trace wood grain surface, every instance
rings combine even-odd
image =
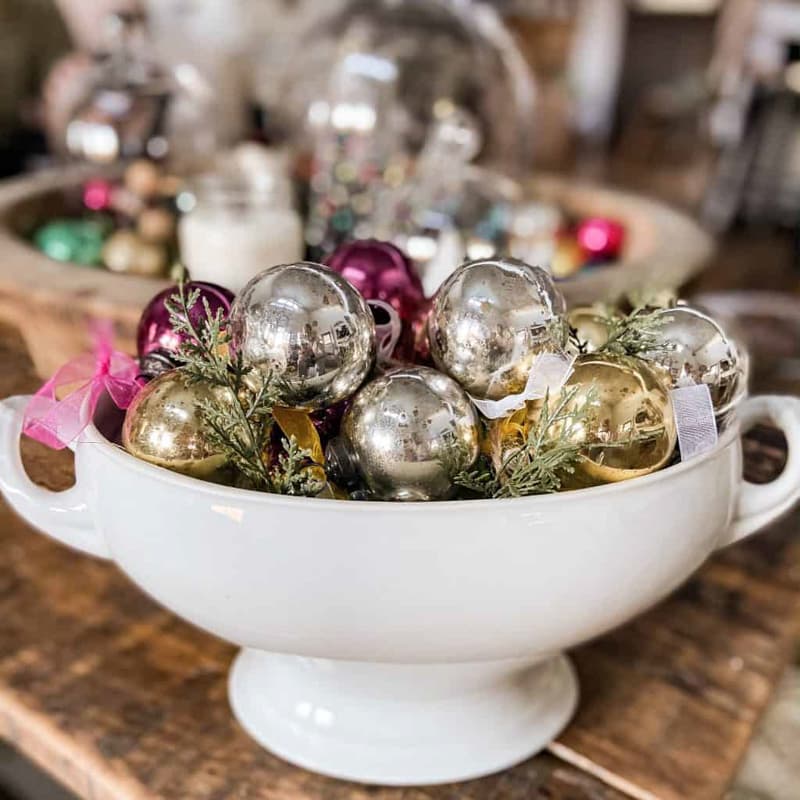
[[[665,604],[617,632],[574,653],[582,681],[582,704],[575,721],[552,747],[552,755],[539,756],[504,774],[464,784],[423,789],[380,789],[327,780],[284,764],[258,747],[236,726],[226,703],[226,672],[235,649],[181,622],[148,599],[113,566],[71,552],[33,532],[2,505],[0,516],[0,733],[83,798],[91,800],[397,800],[622,800],[624,795],[663,800],[710,800],[722,797],[756,723],[789,656],[800,616],[800,543],[797,514],[765,536],[720,554]],[[32,390],[37,384],[18,339],[0,331],[0,396]],[[22,449],[31,475],[50,488],[65,488],[71,480],[70,458],[27,442]],[[774,470],[781,446],[755,447],[760,474]]]

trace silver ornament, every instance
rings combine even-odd
[[[678,306],[657,312],[664,320],[657,330],[660,346],[650,352],[643,353],[642,357],[659,365],[667,371],[673,388],[703,383],[709,386],[712,403],[719,423],[724,423],[738,401],[746,391],[747,375],[747,357],[712,318],[698,310],[688,306]]]
[[[326,267],[308,262],[276,266],[263,271],[246,285],[232,304],[229,320],[232,349],[263,376],[272,375],[280,392],[280,402],[285,405],[310,410],[329,406],[353,394],[369,372],[375,357],[375,332],[372,314],[364,299],[348,281]]]
[[[491,259],[466,263],[456,270],[442,285],[434,298],[428,324],[428,332],[432,357],[437,367],[453,378],[474,397],[495,400],[521,392],[526,384],[533,362],[539,353],[561,351],[567,344],[568,330],[564,317],[566,307],[562,296],[545,270],[514,259]]]
[[[326,457],[331,478],[345,482],[357,473],[376,498],[388,500],[420,501],[446,499],[454,490],[452,480],[456,473],[473,465],[479,454],[479,431],[477,414],[465,393],[452,379],[430,368],[418,366],[410,366],[396,369],[369,383],[356,395],[343,420],[342,435],[329,446]]]

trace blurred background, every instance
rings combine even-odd
[[[328,0],[0,0],[0,321],[19,332],[42,376],[85,347],[86,323],[101,306],[130,350],[140,309],[160,287],[183,272],[237,289],[264,266],[309,256],[320,260],[348,238],[392,239],[413,257],[428,295],[463,258],[503,252],[550,267],[572,304],[660,298],[680,292],[709,309],[749,344],[756,390],[798,393],[800,376],[800,3],[780,0]],[[799,755],[777,753],[761,741],[760,762],[746,766],[741,791],[783,798],[800,784]],[[58,797],[9,751],[0,755],[0,797]],[[797,676],[772,716],[799,741]]]

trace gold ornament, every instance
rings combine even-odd
[[[122,442],[127,451],[136,457],[179,473],[199,478],[210,478],[225,465],[228,458],[210,443],[206,426],[200,411],[200,404],[204,401],[225,402],[230,390],[191,380],[183,370],[173,370],[156,378],[141,390],[127,411],[123,427]]]
[[[580,271],[584,264],[585,260],[584,254],[577,242],[572,237],[559,239],[551,262],[551,271],[553,276],[558,279],[562,279],[570,277]]]
[[[170,242],[174,235],[176,224],[175,216],[166,208],[157,207],[143,209],[137,220],[137,230],[143,240],[158,244],[164,244]]]
[[[643,476],[659,470],[667,464],[674,452],[677,436],[672,405],[668,389],[659,374],[640,359],[616,355],[589,355],[578,356],[573,372],[565,386],[565,390],[577,389],[564,411],[565,416],[575,418],[571,412],[580,411],[578,424],[573,421],[567,439],[582,448],[574,473],[565,476],[563,488],[577,488],[621,481]],[[490,436],[495,435],[494,450],[501,444],[501,451],[521,444],[526,428],[536,422],[542,407],[542,401],[531,401],[524,410],[503,421],[506,430],[490,431]],[[561,435],[560,422],[551,427],[553,438]],[[557,396],[551,399],[551,404],[557,401]]]
[[[124,174],[124,183],[127,188],[140,198],[147,199],[158,194],[162,178],[162,172],[156,164],[145,159],[138,159],[129,165]]]
[[[102,259],[108,269],[114,272],[126,273],[150,277],[159,277],[165,274],[168,265],[167,254],[163,246],[145,241],[133,231],[123,229],[117,231],[109,237],[103,248]]]
[[[582,352],[591,353],[601,348],[607,343],[609,336],[609,329],[608,318],[600,309],[592,307],[579,307],[568,312],[567,317],[568,323],[575,332],[578,340],[582,346]]]

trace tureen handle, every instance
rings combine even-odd
[[[743,480],[736,515],[731,527],[721,543],[721,547],[736,542],[756,532],[787,512],[800,500],[800,398],[788,396],[756,396],[745,400],[738,411],[742,430],[746,431],[758,422],[771,422],[781,429],[787,439],[788,453],[785,468],[778,478],[768,484],[754,484]]]
[[[29,479],[22,463],[19,446],[25,408],[30,398],[26,396],[16,396],[0,401],[0,488],[10,506],[28,523],[63,543],[69,546],[95,556],[106,558],[110,556],[104,541],[94,527],[86,499],[85,488],[77,482],[75,486],[59,493],[39,487]]]

